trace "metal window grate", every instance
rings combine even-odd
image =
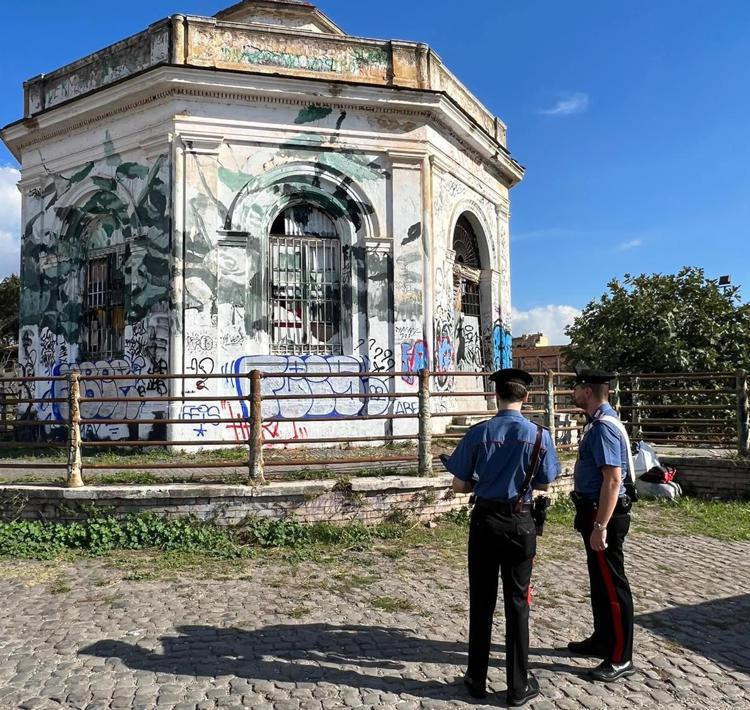
[[[461,309],[464,315],[471,316],[480,317],[480,307],[479,284],[469,281],[461,280],[461,292],[462,305]]]
[[[271,235],[271,335],[273,352],[288,354],[342,354],[340,331],[341,310],[340,241],[332,237],[285,236]]]
[[[124,331],[124,280],[122,272],[123,252],[114,252],[91,259],[87,263],[86,296],[86,357],[106,359],[121,355],[123,351]]]
[[[457,222],[454,230],[453,239],[453,248],[456,253],[455,263],[464,265],[476,269],[481,269],[478,244],[476,234],[470,222],[465,216],[461,216]]]

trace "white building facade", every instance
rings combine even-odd
[[[219,397],[246,394],[251,369],[279,374],[264,380],[264,392],[301,397],[264,403],[266,439],[315,437],[337,425],[330,418],[359,414],[412,413],[415,398],[377,398],[379,393],[415,392],[417,370],[426,367],[439,373],[488,370],[510,365],[509,190],[524,174],[507,150],[505,126],[479,103],[425,44],[351,38],[309,3],[292,0],[247,0],[210,18],[175,15],[124,41],[25,84],[25,118],[3,129],[2,138],[21,164],[23,209],[20,359],[22,374],[46,377],[71,372],[120,374],[128,379],[86,383],[84,395],[125,398],[120,403],[90,403],[83,407],[87,438],[247,440],[247,405]],[[59,380],[36,383],[33,394],[45,400],[27,413],[52,426],[66,417],[67,383]],[[350,435],[414,431],[415,422],[373,420],[339,425]],[[481,379],[460,383],[448,374],[435,379],[445,407],[454,388],[481,387]],[[327,378],[326,373],[395,372],[407,373],[399,377]],[[309,399],[309,393],[339,395],[353,392],[371,394],[367,399]],[[143,418],[186,421],[169,427],[138,424]],[[149,402],[162,394],[190,398],[190,402]],[[185,373],[186,380],[152,377]]]

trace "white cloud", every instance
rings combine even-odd
[[[545,306],[536,307],[526,311],[519,311],[514,308],[512,310],[512,332],[515,337],[528,333],[542,333],[548,337],[550,344],[557,345],[569,343],[569,339],[564,333],[565,327],[571,324],[581,311],[571,306],[550,304]]]
[[[17,273],[19,268],[19,258],[21,219],[21,196],[15,184],[20,180],[20,173],[17,169],[7,166],[0,166],[0,279],[13,273]]]
[[[511,231],[511,242],[518,242],[530,240],[561,239],[565,239],[577,236],[581,234],[581,230],[575,230],[570,228],[556,227],[548,227],[522,232]]]
[[[554,106],[547,109],[542,109],[537,112],[543,115],[556,116],[566,116],[585,112],[589,106],[589,95],[580,91],[575,93],[561,94]]]
[[[622,243],[617,246],[617,251],[624,251],[636,248],[642,245],[643,241],[642,239],[633,239]]]

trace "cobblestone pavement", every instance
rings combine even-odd
[[[261,710],[318,710],[322,708],[459,708],[504,706],[502,615],[498,614],[490,693],[486,705],[470,701],[457,681],[466,659],[466,582],[461,549],[443,551],[427,547],[407,550],[403,556],[352,552],[339,561],[290,563],[253,560],[238,564],[233,579],[215,580],[183,575],[171,581],[136,581],[104,559],[72,563],[0,562],[0,593],[4,606],[0,628],[0,708],[173,708],[177,710],[246,707]],[[531,660],[544,694],[529,706],[539,710],[585,708],[697,708],[750,707],[750,543],[726,543],[705,538],[630,536],[628,558],[637,607],[636,675],[611,686],[592,683],[582,675],[593,662],[569,657],[557,648],[588,633],[590,617],[582,552],[572,534],[548,535],[543,538],[535,576]]]

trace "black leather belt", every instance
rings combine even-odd
[[[477,497],[475,503],[475,508],[508,515],[514,513],[516,508],[516,503],[509,501],[501,501]],[[531,510],[531,504],[524,503],[521,508],[521,512],[527,512]]]
[[[570,495],[573,502],[577,508],[598,509],[599,499],[592,499],[573,491]],[[615,511],[619,511],[623,510],[627,512],[631,506],[630,498],[626,495],[619,496],[616,504]]]

